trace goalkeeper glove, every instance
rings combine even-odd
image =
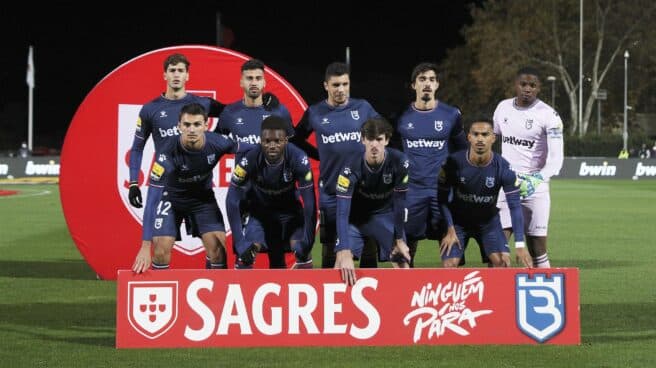
[[[520,197],[523,199],[531,196],[535,191],[539,184],[545,181],[540,173],[535,173],[533,174],[517,174],[517,178],[519,183],[520,193]]]
[[[273,94],[269,92],[266,92],[262,97],[264,109],[268,111],[272,111],[274,109],[279,106],[280,103],[277,97]]]
[[[129,196],[128,194],[130,204],[134,207],[137,208],[141,208],[142,206],[142,197],[140,189],[138,184],[135,180],[135,182],[130,182],[129,191]]]

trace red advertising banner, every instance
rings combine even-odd
[[[338,270],[184,270],[150,271],[140,275],[124,269],[118,272],[116,347],[121,348],[223,347],[281,346],[341,346],[491,344],[580,344],[579,272],[573,268],[531,269],[513,268],[503,269],[462,268],[458,269],[375,269],[357,270],[358,281],[352,287],[343,284]]]

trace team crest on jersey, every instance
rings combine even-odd
[[[410,168],[409,167],[409,160],[405,160],[403,163],[403,167],[406,169]]]
[[[241,160],[239,166],[240,164],[243,168],[244,167],[248,166],[248,159],[245,157],[244,156]]]
[[[382,176],[384,184],[391,184],[392,182],[392,174],[390,173],[388,174],[383,174]]]
[[[216,154],[212,154],[207,156],[207,162],[210,166],[211,165],[215,162],[216,158]]]
[[[284,182],[291,182],[293,178],[293,176],[291,170],[287,169],[286,168],[283,172],[283,178]]]
[[[350,180],[346,177],[342,175],[339,175],[337,182],[336,190],[340,192],[346,193],[350,184]]]
[[[531,129],[533,126],[533,119],[527,119],[525,122],[525,128],[527,129]]]
[[[307,156],[303,156],[302,160],[301,158],[301,163],[303,166],[307,166],[309,162]]]
[[[153,165],[151,172],[151,178],[155,180],[160,180],[165,171],[164,167],[159,164],[160,163],[155,162]]]
[[[495,178],[493,177],[486,177],[485,186],[488,188],[493,188],[495,184]]]
[[[177,318],[178,306],[178,281],[159,281],[157,282],[128,282],[129,291],[128,296],[128,319],[132,327],[139,333],[145,337],[150,339],[154,339],[166,333],[174,324]]]
[[[434,127],[436,131],[441,131],[443,128],[443,121],[434,121]]]
[[[550,278],[545,274],[516,274],[516,305],[517,325],[522,332],[538,342],[543,343],[561,331],[565,325],[565,313],[564,274],[552,274]]]
[[[359,112],[358,110],[353,110],[350,112],[352,117],[354,120],[358,120],[360,119]]]
[[[161,162],[162,162],[166,161],[167,158],[165,154],[161,154],[158,156],[158,160]]]

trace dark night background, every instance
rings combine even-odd
[[[345,60],[345,47],[350,46],[352,77],[351,96],[367,98],[380,113],[391,114],[410,99],[408,87],[409,76],[414,65],[422,61],[440,62],[449,49],[463,42],[459,31],[469,20],[469,7],[481,1],[400,2],[393,5],[374,5],[367,6],[323,1],[308,1],[294,6],[268,2],[181,2],[151,3],[98,2],[49,4],[41,7],[16,4],[19,9],[10,12],[5,8],[0,16],[0,26],[4,43],[0,71],[0,152],[14,149],[27,139],[28,88],[25,81],[28,47],[31,43],[35,48],[36,86],[34,90],[34,147],[61,148],[69,124],[77,108],[96,83],[121,64],[143,53],[164,47],[186,44],[217,45],[216,16],[219,12],[222,25],[230,30],[223,34],[228,43],[223,46],[262,60],[292,84],[310,105],[326,96],[322,84],[324,67],[332,61]],[[441,88],[448,88],[448,81],[443,81]]]

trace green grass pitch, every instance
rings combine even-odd
[[[550,227],[549,254],[553,267],[578,267],[580,271],[582,342],[580,346],[408,346],[401,347],[182,349],[115,349],[115,282],[96,280],[95,274],[82,259],[69,235],[62,213],[57,185],[4,185],[3,189],[21,190],[21,196],[0,196],[0,367],[249,367],[424,367],[596,367],[655,367],[656,363],[656,265],[654,233],[656,226],[656,180],[559,180],[552,181],[552,213]],[[437,244],[424,241],[419,247],[417,267],[437,267]],[[470,247],[467,256],[469,267],[480,266],[476,247]],[[315,261],[320,259],[320,247],[315,247]]]

